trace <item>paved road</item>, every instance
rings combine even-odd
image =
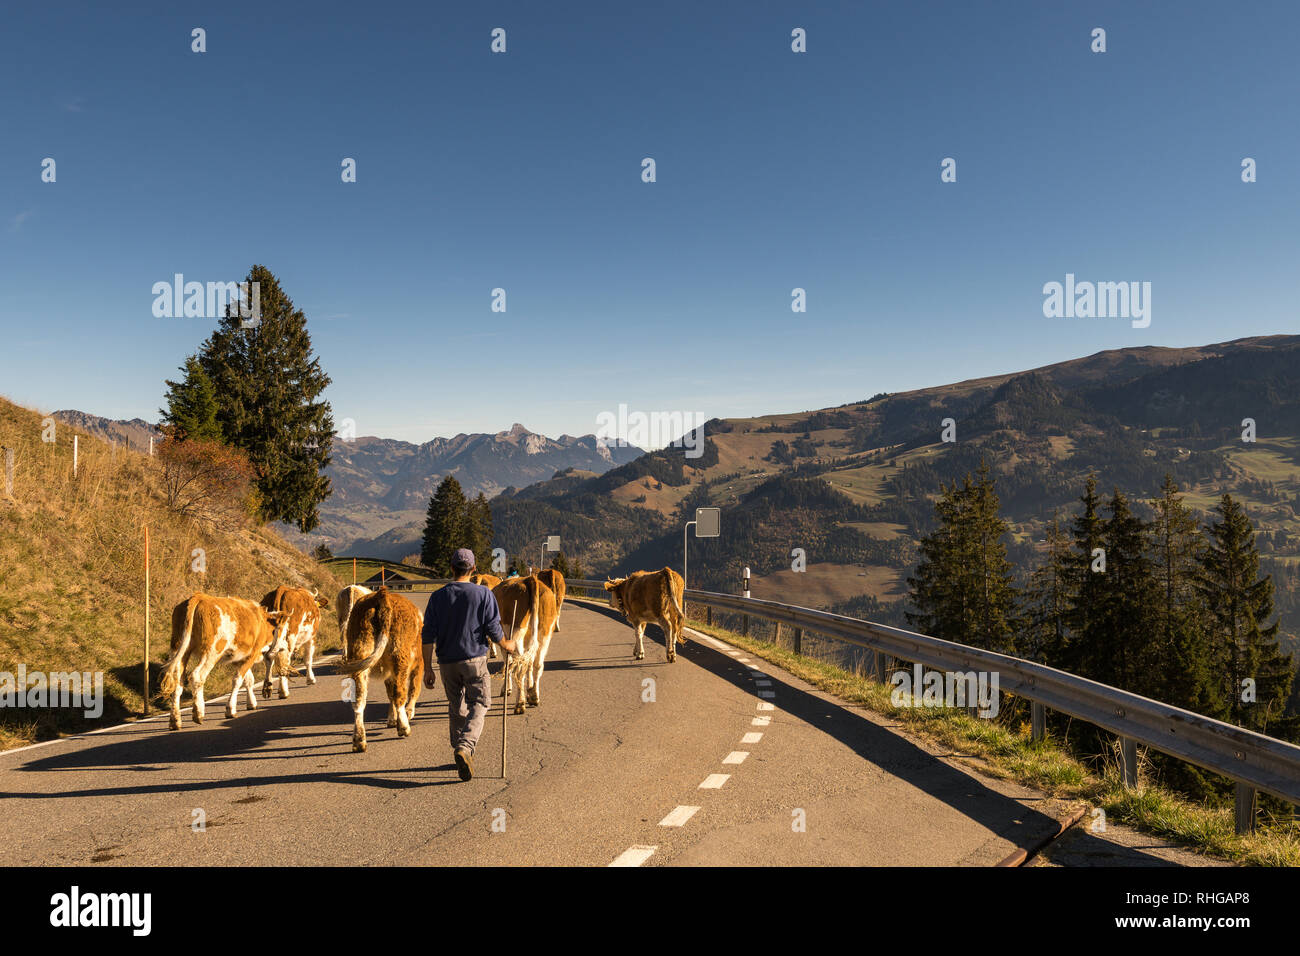
[[[351,712],[331,667],[319,668],[316,687],[295,679],[290,700],[272,700],[227,722],[223,702],[209,705],[208,724],[169,733],[164,720],[145,721],[0,757],[0,864],[479,864],[806,865],[991,865],[1056,828],[1033,791],[976,777],[944,756],[891,730],[887,719],[845,707],[774,666],[717,642],[692,640],[669,666],[656,628],[647,633],[647,660],[632,660],[632,630],[604,609],[567,603],[548,663],[541,707],[509,718],[509,781],[498,778],[502,717],[499,697],[479,746],[476,779],[461,783],[450,760],[443,689],[423,692],[410,739],[384,727],[387,708],[382,682],[373,681],[367,715],[368,753],[351,753]]]

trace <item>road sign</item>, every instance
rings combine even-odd
[[[556,552],[561,551],[560,536],[556,535],[551,535],[547,537],[545,548],[548,551]]]
[[[720,508],[714,507],[696,508],[695,531],[696,537],[715,537],[720,536]]]

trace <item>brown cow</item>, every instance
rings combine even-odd
[[[373,593],[371,589],[358,585],[349,585],[341,590],[335,599],[335,606],[341,641],[346,645],[347,622],[352,609],[356,603],[366,596]]]
[[[534,575],[512,578],[498,585],[493,591],[497,600],[503,627],[507,638],[517,641],[518,653],[508,655],[504,679],[512,681],[516,696],[514,713],[524,713],[526,703],[533,706],[540,706],[540,684],[546,656],[555,622],[556,605],[554,592]]]
[[[669,567],[654,572],[638,571],[627,577],[605,581],[604,588],[609,592],[611,605],[622,612],[635,629],[634,660],[644,659],[643,634],[647,623],[659,623],[665,634],[668,662],[676,661],[676,643],[685,643],[682,633],[684,618],[682,602],[684,586],[682,576]]]
[[[270,611],[253,601],[234,597],[217,597],[198,593],[175,606],[172,616],[171,656],[164,666],[161,688],[164,697],[170,698],[170,729],[176,730],[181,728],[180,701],[183,686],[187,683],[193,697],[193,721],[201,725],[204,717],[204,683],[213,668],[225,656],[239,665],[226,711],[228,719],[236,716],[240,687],[246,688],[249,709],[257,708],[252,668],[264,650],[274,644],[276,627],[285,616],[284,612]],[[286,654],[277,661],[286,672],[290,664]]]
[[[486,587],[491,590],[501,583],[501,579],[495,575],[479,573],[471,575],[468,582]],[[497,645],[493,642],[489,641],[489,647],[488,656],[494,660],[498,657]]]
[[[410,601],[382,587],[377,591],[361,599],[354,607],[348,622],[343,661],[339,666],[340,675],[354,675],[353,709],[354,713],[353,751],[366,751],[364,716],[369,679],[372,672],[384,679],[390,705],[387,727],[396,727],[399,738],[409,736],[423,677],[423,662],[421,642],[422,615]]]
[[[263,696],[269,699],[272,686],[272,662],[283,654],[289,666],[279,668],[278,697],[285,700],[289,695],[289,675],[292,671],[292,656],[300,648],[304,649],[307,684],[316,683],[313,667],[315,644],[321,618],[320,610],[328,605],[328,600],[302,588],[281,586],[265,595],[260,604],[269,611],[284,612],[285,616],[275,628],[275,641],[264,655],[267,665],[263,688]]]
[[[566,592],[566,583],[562,574],[554,568],[550,568],[537,572],[537,577],[553,591],[556,601],[556,614],[555,631],[559,630],[559,619]]]

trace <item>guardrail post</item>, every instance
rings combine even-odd
[[[1046,708],[1042,703],[1035,701],[1031,701],[1031,742],[1037,742],[1043,740],[1045,736]]]
[[[705,609],[706,613],[705,616],[705,620],[707,625],[712,626],[713,623],[712,618],[712,607],[707,605]]]
[[[793,646],[793,650],[796,655],[800,655],[802,652],[802,629],[796,627],[794,631]]]
[[[781,622],[775,622],[775,628],[773,641],[774,645],[778,646],[780,645],[781,631]]]
[[[749,637],[749,615],[745,614],[743,617],[742,636]]]
[[[1235,831],[1237,835],[1245,835],[1255,831],[1256,789],[1244,783],[1237,782],[1235,789]]]
[[[1137,743],[1133,738],[1120,737],[1121,749],[1121,761],[1122,781],[1125,787],[1135,788],[1138,782],[1137,765]]]
[[[885,683],[886,665],[885,656],[883,652],[879,651],[873,651],[874,678],[879,682]]]

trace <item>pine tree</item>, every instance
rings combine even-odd
[[[1096,477],[1089,474],[1081,501],[1084,507],[1082,513],[1076,516],[1072,524],[1073,549],[1069,563],[1069,590],[1072,600],[1067,619],[1069,634],[1061,656],[1055,666],[1083,675],[1089,642],[1097,638],[1099,609],[1102,605],[1102,572],[1093,569],[1098,566],[1097,552],[1102,548],[1103,520],[1100,514],[1100,501],[1096,492]]]
[[[1047,552],[1042,563],[1032,571],[1026,598],[1026,639],[1021,649],[1029,658],[1055,667],[1061,665],[1068,638],[1067,620],[1073,597],[1071,589],[1074,578],[1071,573],[1069,539],[1060,526],[1059,521],[1055,516],[1046,531]]]
[[[329,403],[316,400],[331,380],[314,357],[303,311],[296,309],[273,274],[261,265],[253,265],[245,282],[259,284],[260,312],[256,319],[241,318],[237,305],[227,306],[227,314],[200,350],[199,361],[215,387],[219,409],[217,417],[227,442],[245,450],[257,471],[262,518],[294,523],[305,534],[319,524],[318,506],[330,493],[330,480],[321,473],[328,463],[333,437],[333,421]]]
[[[461,486],[454,476],[448,475],[442,480],[430,502],[428,508],[421,552],[421,562],[441,577],[450,577],[452,572],[450,561],[452,552],[460,548],[469,547],[470,532],[467,502]]]
[[[1281,653],[1278,646],[1279,621],[1267,622],[1274,614],[1272,577],[1259,577],[1259,557],[1250,520],[1239,503],[1225,493],[1216,511],[1219,517],[1206,528],[1207,545],[1200,557],[1196,588],[1206,605],[1217,713],[1209,714],[1262,733],[1293,736],[1295,719],[1281,717],[1291,688],[1295,665],[1290,655]],[[1243,700],[1246,678],[1254,681],[1254,701]]]
[[[1161,701],[1205,714],[1212,706],[1209,695],[1210,651],[1195,585],[1198,562],[1203,543],[1195,517],[1182,502],[1177,485],[1167,473],[1159,497],[1151,502],[1155,515],[1149,531],[1160,595],[1155,610],[1155,623],[1159,640],[1156,697]]]
[[[1157,601],[1158,585],[1149,550],[1146,524],[1132,512],[1126,497],[1116,488],[1107,507],[1111,514],[1104,524],[1101,539],[1106,557],[1106,570],[1098,575],[1100,604],[1095,608],[1094,627],[1082,652],[1083,675],[1102,682],[1148,696],[1156,691],[1159,641],[1153,610]]]
[[[908,579],[916,612],[907,612],[907,621],[929,635],[977,647],[1007,652],[1015,649],[1017,596],[1003,538],[1009,530],[999,514],[999,503],[986,462],[982,462],[975,483],[968,473],[961,488],[942,488],[936,510],[938,529],[921,540],[921,557],[915,577]]]
[[[490,567],[492,558],[493,525],[490,504],[481,491],[474,499],[467,504],[467,535],[468,543],[464,545],[475,552],[477,567],[484,569]]]
[[[179,383],[166,379],[167,392],[165,398],[168,408],[160,409],[161,421],[172,428],[176,438],[187,440],[221,442],[223,438],[221,426],[218,421],[219,404],[213,383],[200,364],[197,356],[190,356],[180,369],[185,375]]]

